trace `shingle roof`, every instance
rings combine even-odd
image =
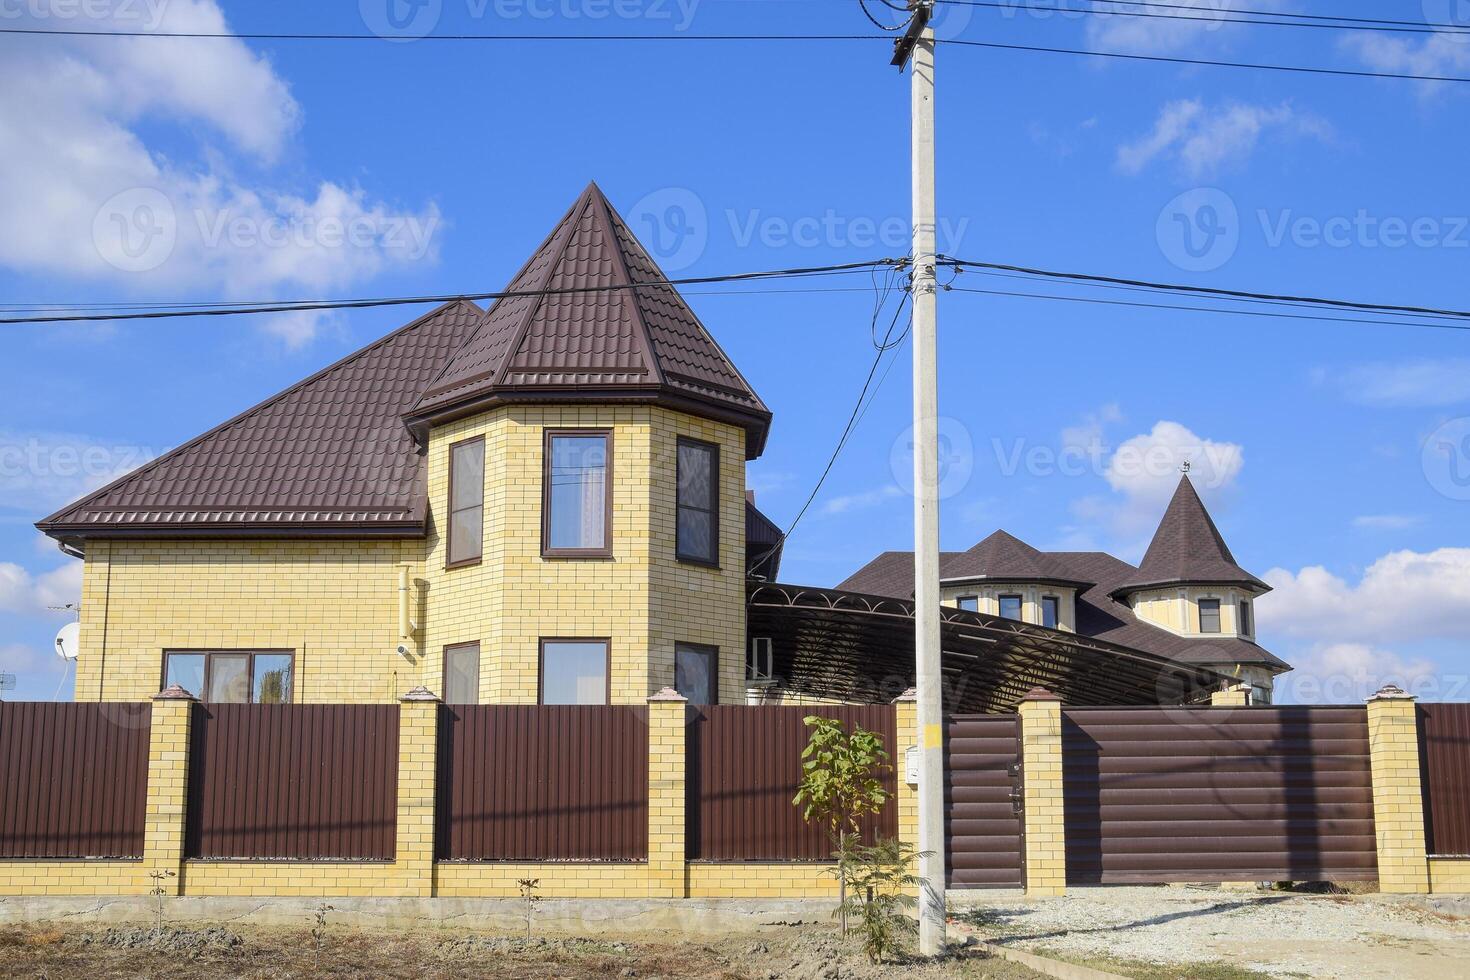
[[[943,579],[987,579],[1017,582],[1045,582],[1084,587],[1092,583],[1076,579],[1071,569],[1003,530],[998,530],[967,551],[953,556],[942,565],[941,575]]]
[[[770,412],[655,264],[596,185],[591,183],[505,290],[536,295],[504,297],[494,304],[481,327],[426,389],[407,417],[415,424],[457,417],[495,402],[532,398],[652,400],[744,425],[748,432],[747,456],[759,456],[769,427]]]
[[[1226,635],[1207,640],[1179,635],[1141,621],[1127,605],[1113,598],[1113,591],[1139,573],[1136,567],[1103,552],[1041,552],[1051,565],[1065,570],[1064,579],[1093,584],[1078,593],[1076,601],[1076,632],[1189,664],[1259,664],[1278,670],[1290,669],[1289,665],[1252,641]],[[913,553],[892,551],[880,554],[835,588],[844,591],[908,599],[913,595]],[[942,552],[940,564],[941,578],[953,578],[952,569],[968,552]]]
[[[37,523],[40,529],[57,538],[189,531],[212,535],[280,530],[337,530],[356,534],[400,532],[423,528],[425,503],[417,446],[400,417],[484,316],[483,310],[469,302],[452,302],[433,311]]]
[[[1140,565],[1135,576],[1115,587],[1119,595],[1155,586],[1189,583],[1242,585],[1261,594],[1270,590],[1268,585],[1238,566],[1186,474],[1181,479]]]

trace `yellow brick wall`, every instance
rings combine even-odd
[[[1427,893],[1430,886],[1420,772],[1416,710],[1414,699],[1400,691],[1384,691],[1369,700],[1367,708],[1380,891],[1390,893]]]
[[[1022,701],[1018,709],[1021,723],[1025,849],[1026,894],[1035,896],[1062,895],[1066,884],[1064,815],[1062,766],[1061,704],[1059,700],[1029,699]]]
[[[611,638],[612,702],[641,704],[648,695],[673,682],[673,648],[678,640],[719,646],[722,702],[740,703],[744,696],[744,430],[648,406],[539,407],[513,405],[434,428],[428,453],[428,483],[433,520],[425,568],[429,610],[424,641],[426,686],[442,694],[442,647],[479,641],[482,703],[533,703],[537,700],[539,640],[543,637]],[[546,428],[608,428],[612,429],[613,553],[612,559],[542,559],[541,550],[543,445]],[[721,568],[712,570],[674,560],[675,445],[680,434],[720,445]],[[482,435],[487,446],[483,558],[477,565],[446,570],[445,518],[451,445]]]
[[[1470,894],[1470,858],[1428,858],[1428,868],[1430,891],[1436,894]]]
[[[907,752],[909,748],[917,748],[919,742],[916,695],[906,694],[895,701],[896,719],[896,744],[889,747],[897,779],[898,837],[918,849],[919,843],[919,811],[917,787],[909,784],[907,780]]]
[[[435,841],[436,769],[438,741],[437,726],[438,700],[406,700],[400,707],[399,756],[395,860],[402,882],[403,894],[426,897],[433,895],[433,872]]]
[[[182,877],[184,896],[271,897],[338,896],[381,897],[417,895],[421,892],[405,888],[402,871],[392,862],[301,861],[212,861],[194,860],[185,862]]]
[[[160,879],[156,883],[169,894],[178,894],[181,882],[179,875],[183,858],[187,799],[189,739],[193,700],[185,698],[154,700],[152,708],[145,810],[144,848],[145,873],[172,872],[174,876]]]
[[[299,702],[389,702],[419,682],[418,666],[398,656],[398,566],[407,561],[421,579],[423,541],[113,541],[89,541],[83,579],[82,651],[77,667],[77,700],[146,700],[161,689],[164,650],[215,649],[291,650],[295,656],[295,700]]]
[[[149,876],[150,868],[141,860],[118,861],[70,860],[61,861],[41,860],[0,861],[0,896],[136,896],[148,894],[154,885]]]
[[[518,879],[539,879],[536,896],[546,898],[643,898],[649,895],[649,873],[647,863],[639,862],[441,862],[435,866],[436,896],[447,898],[477,898],[516,897],[520,895]]]
[[[785,863],[690,863],[687,868],[687,897],[694,898],[837,898],[838,884],[829,864],[789,862]]]

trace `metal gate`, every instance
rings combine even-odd
[[[1020,790],[1019,720],[1016,714],[951,715],[946,724],[945,832],[949,888],[1019,887],[1023,882],[1023,825]]]

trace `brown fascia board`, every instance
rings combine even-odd
[[[465,400],[423,413],[404,417],[405,423],[421,446],[426,446],[430,426],[444,424],[504,405],[591,402],[641,404],[653,404],[694,415],[741,426],[747,431],[746,460],[754,460],[763,454],[772,413],[754,410],[744,411],[710,400],[671,393],[664,385],[653,383],[640,385],[585,386],[575,389],[554,386],[503,389],[477,394]]]
[[[1255,596],[1260,596],[1274,589],[1263,581],[1227,580],[1191,580],[1171,579],[1154,582],[1130,582],[1118,587],[1108,593],[1109,598],[1121,601],[1134,592],[1177,587],[1212,588],[1232,588],[1250,591]]]
[[[941,584],[948,586],[971,584],[1028,584],[1049,585],[1074,589],[1081,593],[1093,587],[1097,583],[1058,578],[1042,577],[974,575],[941,577]]]

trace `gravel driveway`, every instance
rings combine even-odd
[[[1281,977],[1389,978],[1407,980],[1470,976],[1470,900],[1371,895],[1324,895],[1261,891],[1235,892],[1208,887],[1173,886],[1073,889],[1064,899],[987,898],[983,893],[949,894],[954,915],[970,923],[977,934],[1002,944],[1084,958],[1102,956],[1167,964],[1221,961]]]

